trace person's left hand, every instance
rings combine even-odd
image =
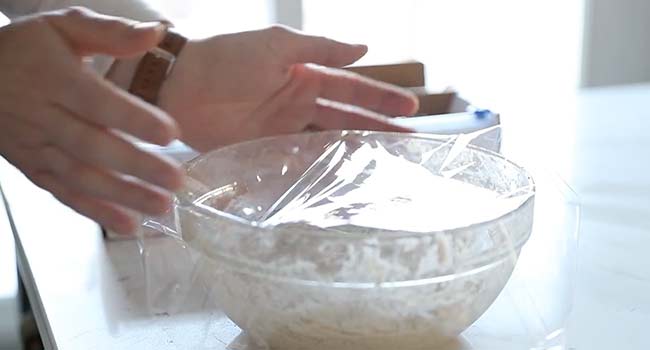
[[[215,36],[205,40],[189,41],[179,56],[171,73],[160,92],[159,105],[177,120],[187,143],[197,149],[203,151],[227,144],[269,135],[299,132],[305,129],[354,129],[388,131],[407,131],[388,122],[387,116],[411,115],[418,109],[416,96],[406,90],[372,80],[347,71],[326,67],[341,67],[355,62],[367,52],[367,46],[345,44],[321,37],[308,36],[283,27],[272,27],[262,30]]]

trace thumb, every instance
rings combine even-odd
[[[78,55],[83,56],[94,54],[104,54],[117,57],[123,57],[134,56],[155,47],[162,39],[165,29],[165,25],[159,22],[150,22],[142,23],[121,18],[102,15],[81,7],[73,7],[62,11],[54,12],[46,16],[47,22],[67,41],[70,46]]]
[[[276,42],[286,42],[285,51],[287,55],[287,64],[302,63],[314,63],[325,66],[332,67],[342,67],[355,62],[365,55],[368,49],[366,45],[356,45],[339,42],[325,37],[306,35],[290,29],[282,27],[274,27],[275,35],[280,37]],[[284,35],[284,40],[281,39]]]

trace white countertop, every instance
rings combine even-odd
[[[503,110],[507,149],[513,153],[536,152],[539,157],[553,163],[582,198],[583,212],[575,308],[569,329],[569,345],[576,349],[594,350],[623,348],[630,350],[650,348],[646,329],[650,321],[650,204],[650,138],[646,134],[650,129],[650,111],[644,108],[650,99],[650,85],[591,90],[550,105],[548,109],[531,111],[524,103]],[[205,348],[225,349],[241,331],[216,309],[173,316],[163,314],[147,316],[144,298],[144,283],[136,243],[132,241],[104,242],[97,226],[54,200],[51,196],[32,185],[15,170],[3,162],[0,168],[0,180],[8,200],[17,232],[18,257],[23,277],[48,349],[194,349],[198,338]],[[514,116],[523,113],[534,113],[534,118],[517,120]],[[545,148],[533,147],[545,139]]]
[[[650,87],[646,85],[592,90],[580,97],[577,104],[575,151],[571,180],[583,203],[583,216],[581,232],[578,286],[572,332],[577,349],[649,349],[650,345],[647,328],[650,321],[650,256],[648,248],[650,241],[650,124],[650,111],[645,107],[650,98]]]

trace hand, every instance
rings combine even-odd
[[[42,14],[22,20],[0,29],[0,74],[2,81],[0,88],[0,154],[22,171],[34,182],[79,212],[120,233],[132,232],[138,224],[126,208],[149,214],[160,214],[169,207],[170,195],[166,190],[177,189],[182,181],[180,170],[173,162],[140,150],[122,136],[125,132],[143,140],[163,145],[178,137],[178,127],[168,115],[130,95],[87,69],[82,61],[84,56],[99,53],[123,57],[144,52],[158,44],[165,30],[158,25],[145,25],[100,15],[84,9],[74,8],[67,10]]]
[[[282,27],[273,27],[263,30],[216,36],[206,40],[191,41],[185,46],[160,93],[160,106],[177,120],[187,143],[199,150],[207,150],[223,145],[263,136],[303,131],[306,127],[320,129],[358,129],[388,131],[403,131],[407,130],[388,123],[385,116],[410,115],[417,111],[417,100],[413,94],[393,86],[368,79],[347,71],[323,67],[341,67],[355,62],[366,53],[367,47],[360,45],[350,45],[319,37],[308,36]],[[309,65],[304,63],[314,63],[322,66]]]

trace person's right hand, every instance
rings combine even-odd
[[[412,130],[392,124],[388,117],[413,115],[418,109],[418,99],[408,90],[338,69],[355,62],[367,53],[366,45],[352,45],[317,36],[311,36],[282,26],[275,26],[266,29],[214,36],[203,40],[190,40],[181,52],[160,92],[159,106],[175,118],[181,128],[185,142],[199,151],[207,151],[226,145],[262,137],[300,132],[304,130],[348,130],[352,129],[395,132],[407,132]]]
[[[174,162],[140,150],[122,136],[120,132],[132,135],[142,140],[164,145],[178,136],[178,126],[167,114],[116,87],[85,67],[83,57],[93,54],[106,54],[118,57],[124,57],[141,53],[157,45],[165,30],[158,24],[140,24],[97,14],[85,9],[72,8],[62,11],[46,13],[26,18],[0,29],[0,154],[17,167],[37,185],[49,191],[64,203],[108,228],[120,233],[129,233],[135,230],[137,223],[129,210],[155,215],[163,212],[169,207],[170,195],[167,191],[177,189],[182,181],[181,171]]]

